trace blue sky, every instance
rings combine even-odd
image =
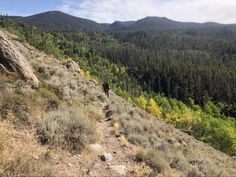
[[[93,20],[97,22],[108,22],[110,23],[116,20],[124,21],[129,20],[135,20],[143,18],[147,16],[157,16],[162,17],[164,16],[171,19],[180,21],[207,22],[211,21],[223,23],[236,23],[236,0],[0,0],[0,13],[6,13],[10,15],[17,15],[26,16],[42,12],[53,10],[59,10],[72,15]]]
[[[62,5],[63,1],[57,0],[0,0],[0,13],[7,13],[10,15],[15,15],[26,16],[46,11],[52,10],[56,10]]]

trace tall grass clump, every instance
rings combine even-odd
[[[38,133],[39,139],[42,144],[48,144],[55,147],[59,147],[60,148],[69,150],[71,152],[77,152],[82,150],[87,144],[96,142],[97,137],[96,130],[96,126],[94,122],[93,121],[89,119],[89,116],[82,112],[78,112],[67,110],[68,111],[63,111],[51,112],[47,118],[39,125],[37,133]]]

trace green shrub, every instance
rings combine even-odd
[[[55,147],[58,147],[69,150],[70,152],[74,152],[81,151],[87,144],[95,142],[97,138],[96,131],[96,127],[94,123],[90,120],[88,118],[85,114],[81,112],[67,111],[63,111],[61,112],[54,112],[50,113],[48,118],[41,123],[39,127],[37,132],[39,137],[40,142],[43,144],[47,144],[51,145]]]

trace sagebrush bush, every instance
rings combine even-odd
[[[142,146],[142,147],[146,148],[150,148],[151,146],[147,138],[144,136],[140,134],[130,134],[128,137],[128,139],[131,143]]]
[[[136,157],[137,160],[139,161],[143,161],[148,165],[156,172],[160,173],[165,171],[169,171],[170,169],[169,163],[168,162],[165,157],[162,153],[163,152],[153,150],[149,150],[147,151],[141,151],[137,152]]]
[[[3,102],[0,108],[0,117],[3,119],[8,119],[10,114],[14,115],[14,120],[11,120],[16,123],[19,122],[27,122],[29,117],[28,118],[28,114],[27,114],[29,110],[28,109],[29,100],[23,96],[14,92],[10,94],[12,95],[4,96],[3,98]]]
[[[204,175],[196,168],[192,167],[188,172],[187,177],[204,177]]]
[[[170,164],[171,168],[176,168],[174,169],[185,171],[189,166],[188,162],[187,161],[182,154],[178,153],[176,153],[173,158],[171,163]]]
[[[49,114],[48,118],[43,121],[38,128],[37,134],[38,134],[40,142],[43,144],[47,144],[51,145],[55,147],[58,147],[69,150],[70,152],[74,152],[81,151],[87,144],[95,142],[97,138],[96,129],[95,123],[88,118],[88,116],[82,112],[66,111],[56,111],[58,112],[53,112]]]
[[[46,106],[47,110],[57,110],[61,101],[59,100],[62,99],[62,94],[59,88],[55,88],[51,86],[44,84],[40,86],[37,90],[37,92],[35,96],[44,98],[45,99],[47,103],[46,103],[47,105]]]

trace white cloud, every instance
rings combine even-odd
[[[135,20],[149,16],[164,16],[175,20],[184,21],[190,21],[201,22],[212,21],[224,23],[236,23],[236,4],[235,0],[173,0],[64,0],[64,2],[60,8],[59,6],[59,10],[79,17],[86,18],[100,22],[112,22],[116,20],[126,21],[127,20]]]

